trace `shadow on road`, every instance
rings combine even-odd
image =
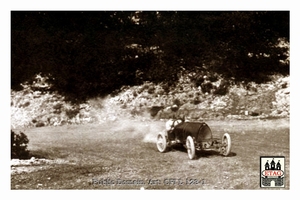
[[[217,156],[224,157],[224,156],[219,153],[218,151],[210,150],[208,151],[196,151],[196,159],[203,157],[207,158],[210,157]],[[182,145],[175,145],[177,146],[172,146],[174,147],[170,150],[173,151],[178,151],[182,152],[187,153],[187,152],[186,148]],[[230,152],[228,156],[225,157],[234,157],[237,155],[235,152],[234,152]]]

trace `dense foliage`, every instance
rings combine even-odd
[[[23,132],[17,133],[11,130],[11,159],[18,158],[20,159],[24,159],[28,158],[29,154],[29,150],[28,152],[27,147],[29,141],[27,137]]]
[[[52,86],[50,90],[55,90],[69,99],[74,101],[108,94],[124,85],[136,85],[148,81],[156,83],[163,82],[168,86],[178,80],[178,74],[184,70],[195,73],[194,78],[195,83],[200,86],[204,82],[203,75],[208,76],[211,80],[222,76],[225,80],[265,82],[268,75],[279,73],[285,75],[289,73],[288,46],[280,45],[280,43],[289,44],[289,11],[279,11],[239,12],[235,11],[217,12],[200,11],[162,12],[150,11],[144,12],[128,11],[124,12],[118,11],[86,11],[82,12],[68,11],[11,11],[11,57],[12,61],[11,70],[11,86],[13,90],[22,89],[19,83],[32,82],[37,73],[47,77]]]

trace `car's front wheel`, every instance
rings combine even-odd
[[[167,151],[167,142],[166,137],[163,133],[159,133],[157,137],[157,143],[156,141],[157,148],[159,152],[163,152],[162,153]]]
[[[191,160],[195,158],[195,152],[196,154],[195,147],[195,146],[193,138],[190,136],[188,136],[186,142],[186,146],[189,159],[191,159]]]

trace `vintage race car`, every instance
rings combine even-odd
[[[170,120],[166,122],[166,131],[162,132],[157,135],[157,140],[156,144],[159,152],[165,152],[174,145],[178,144],[182,144],[187,150],[188,155],[189,159],[194,159],[196,155],[196,151],[201,151],[215,150],[221,152],[219,153],[225,156],[228,156],[231,150],[231,139],[229,134],[225,133],[222,138],[213,138],[211,130],[208,125],[204,122],[193,122],[181,120]]]

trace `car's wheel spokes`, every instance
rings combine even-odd
[[[159,137],[158,142],[157,142],[161,150],[162,148],[163,150],[164,145],[161,137]]]
[[[157,139],[156,146],[157,144],[157,149],[161,152],[165,152],[167,149],[167,145],[166,136],[160,133],[159,135],[158,133]]]
[[[231,150],[231,139],[229,134],[227,133],[225,133],[222,138],[222,143],[221,154],[225,155],[223,156],[228,156]]]
[[[194,159],[195,157],[195,146],[193,138],[190,136],[188,136],[186,142],[186,146],[188,155],[190,159]]]

